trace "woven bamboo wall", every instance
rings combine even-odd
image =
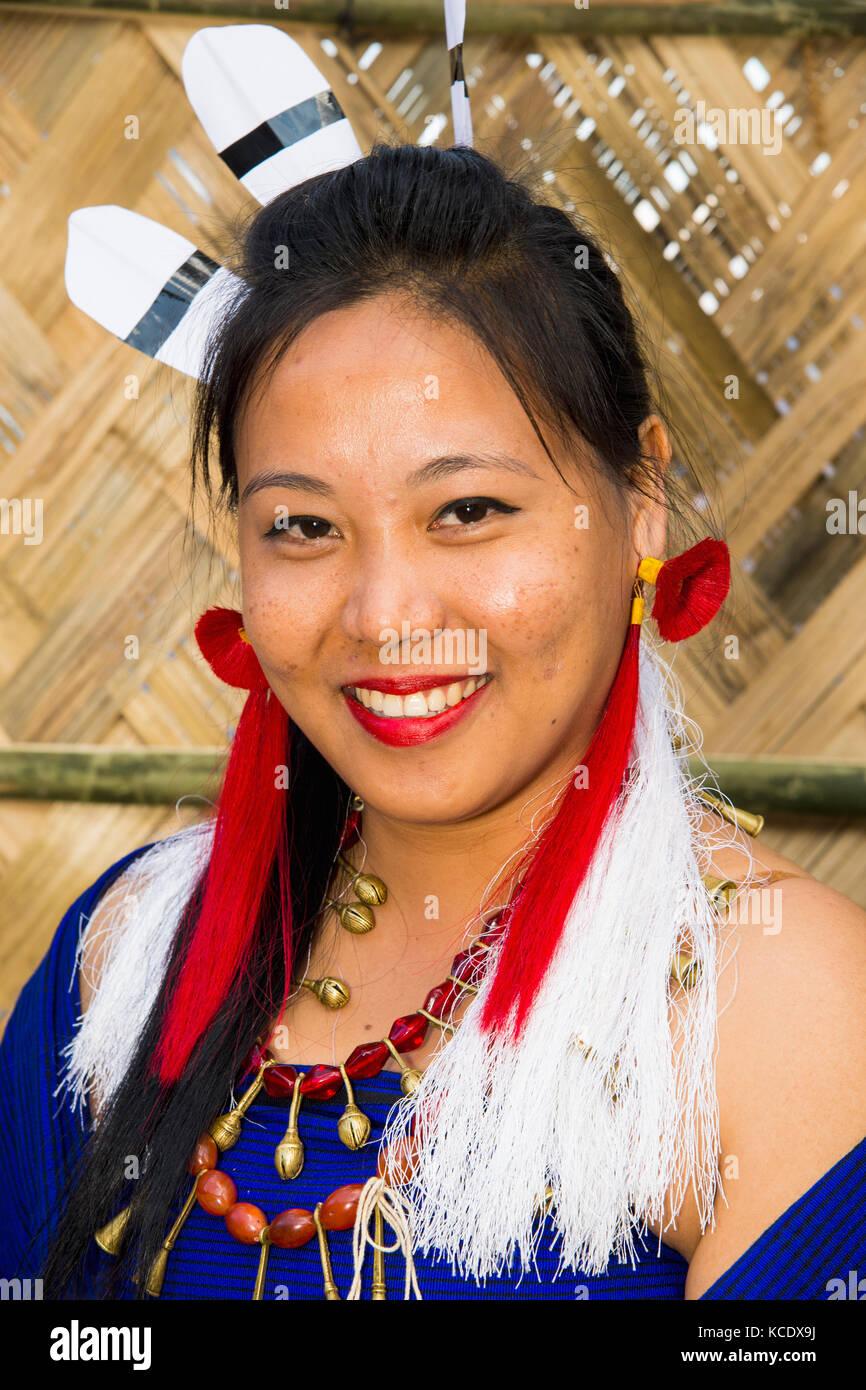
[[[550,198],[585,211],[603,230],[651,335],[673,418],[704,469],[704,494],[726,522],[737,571],[724,634],[740,640],[736,659],[713,647],[678,653],[678,667],[708,751],[866,757],[866,557],[862,535],[827,533],[827,500],[866,495],[863,317],[866,313],[862,166],[866,160],[866,49],[861,41],[663,39],[471,38],[466,50],[477,146],[543,174]],[[76,206],[114,201],[160,220],[219,258],[221,218],[246,197],[214,153],[187,103],[178,73],[193,22],[15,16],[0,21],[0,497],[43,499],[42,544],[13,533],[0,535],[0,740],[191,746],[223,743],[239,704],[203,667],[189,640],[194,617],[210,602],[237,602],[232,544],[185,531],[187,385],[108,336],[66,301],[63,278],[67,216]],[[65,907],[110,861],[200,813],[199,802],[171,809],[0,801],[2,1006],[8,1006],[42,954]],[[288,24],[325,73],[365,148],[378,136],[449,143],[447,65],[441,36],[389,36],[378,49]],[[762,838],[865,905],[866,832],[861,822],[769,823]],[[785,134],[779,154],[766,156],[760,144],[680,145],[673,139],[677,110],[701,99],[707,107],[777,109]],[[768,77],[758,90],[743,69],[757,55]],[[139,139],[124,138],[128,116],[138,117]],[[129,375],[139,377],[139,397],[129,398]]]

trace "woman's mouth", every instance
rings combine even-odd
[[[492,678],[488,672],[479,676],[460,678],[431,687],[429,678],[418,682],[421,688],[405,689],[401,694],[387,687],[394,684],[409,685],[405,678],[394,682],[382,681],[380,686],[369,683],[363,685],[341,687],[349,709],[359,724],[380,741],[395,746],[408,746],[427,741],[450,728],[468,712]]]

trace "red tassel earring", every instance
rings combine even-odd
[[[621,791],[628,766],[634,733],[638,696],[640,628],[644,610],[641,581],[657,583],[653,614],[663,639],[675,641],[697,632],[715,615],[730,587],[730,555],[724,542],[707,539],[665,563],[649,556],[641,561],[635,583],[628,634],[603,714],[585,755],[581,780],[570,780],[556,812],[515,873],[522,884],[513,902],[499,960],[479,1021],[488,1032],[510,1033],[517,1041],[560,941],[569,909],[586,874],[608,818]]]
[[[638,570],[638,577],[656,586],[652,615],[664,641],[679,641],[696,633],[713,618],[727,595],[730,585],[730,557],[727,545],[721,540],[706,538],[681,554],[663,562],[649,556],[642,560]]]
[[[290,729],[288,716],[271,690],[242,626],[242,614],[217,606],[204,612],[194,631],[200,650],[216,674],[227,684],[250,691],[240,717],[219,796],[212,848],[206,874],[200,913],[174,987],[152,1066],[165,1085],[176,1081],[243,970],[275,859],[279,861],[281,892],[279,912],[286,973],[284,1004],[291,986],[292,924],[285,789],[278,784],[278,769],[288,765]]]

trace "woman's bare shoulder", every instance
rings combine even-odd
[[[701,1238],[690,1267],[687,1297],[699,1297],[778,1217],[866,1135],[866,983],[866,911],[780,854],[754,841],[746,846],[732,845],[714,860],[717,872],[739,883],[745,876],[751,849],[756,886],[735,897],[719,933],[719,1003],[717,1077],[721,1138],[720,1168],[724,1190],[716,1204],[716,1228]]]
[[[708,809],[703,818],[701,830],[711,863],[709,872],[720,878],[740,883],[751,873],[756,882],[767,881],[778,882],[785,878],[796,877],[817,881],[808,871],[768,845],[760,836],[752,837],[739,828],[728,823],[717,813]]]

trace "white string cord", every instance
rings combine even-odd
[[[386,1254],[402,1252],[405,1262],[404,1301],[409,1301],[413,1291],[417,1300],[422,1301],[414,1264],[411,1213],[411,1208],[399,1191],[388,1187],[382,1178],[374,1176],[366,1182],[360,1194],[353,1234],[354,1277],[346,1301],[360,1301],[363,1267],[367,1245]],[[369,1226],[378,1206],[383,1219],[395,1231],[395,1242],[391,1245],[379,1244],[370,1233]]]

